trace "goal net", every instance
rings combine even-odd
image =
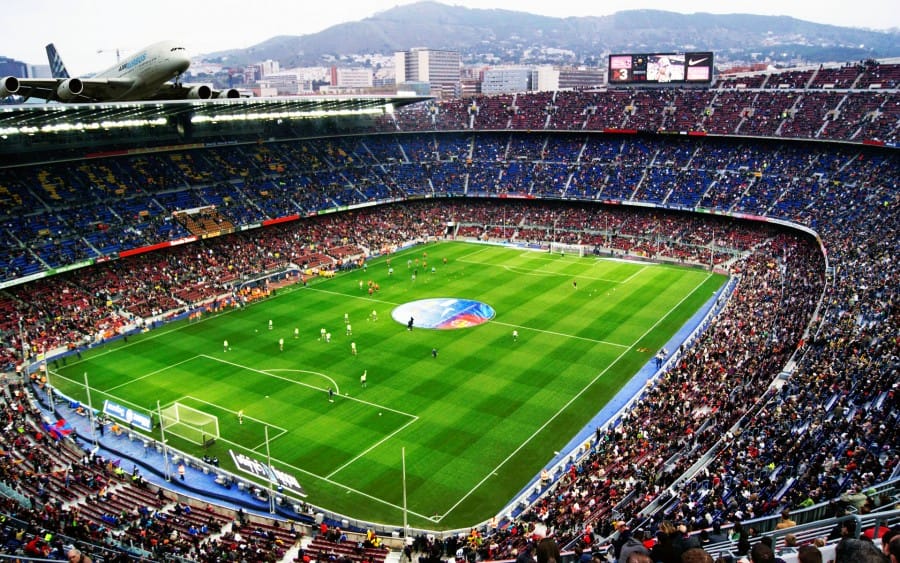
[[[585,257],[584,245],[550,242],[550,251],[552,254],[573,255],[580,257]]]
[[[205,445],[211,441],[219,438],[219,431],[218,418],[214,415],[193,408],[180,403],[176,402],[161,410],[161,415],[164,432],[174,435],[201,446]]]

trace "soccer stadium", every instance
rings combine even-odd
[[[72,545],[97,561],[514,561],[539,537],[552,536],[568,560],[614,560],[627,541],[644,543],[658,562],[693,546],[730,562],[767,543],[787,562],[798,561],[798,546],[817,545],[828,560],[841,538],[880,538],[900,522],[897,265],[900,164],[900,64],[870,62],[728,77],[703,88],[560,91],[441,100],[416,97],[265,99],[2,107],[0,197],[5,241],[0,258],[4,435],[2,469],[4,551],[20,560],[63,559]]]

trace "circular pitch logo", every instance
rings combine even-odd
[[[410,318],[414,319],[413,327],[422,328],[445,330],[473,327],[487,322],[495,316],[495,312],[492,307],[482,302],[467,299],[449,298],[431,298],[402,304],[392,311],[392,318],[397,322],[407,326]]]

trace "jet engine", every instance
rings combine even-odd
[[[16,94],[19,88],[19,81],[16,77],[12,76],[8,76],[0,79],[0,98],[4,98]]]
[[[209,86],[203,85],[199,85],[191,87],[187,94],[187,99],[210,99],[212,96],[212,91]]]
[[[57,88],[57,96],[60,101],[68,102],[76,100],[83,91],[84,87],[83,82],[77,78],[72,78],[62,81]]]

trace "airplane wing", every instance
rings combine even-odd
[[[73,78],[69,79],[59,78],[39,79],[6,77],[0,79],[0,98],[15,95],[25,99],[36,98],[52,101],[69,102],[96,102],[138,99],[152,101],[221,98],[238,98],[242,96],[236,89],[213,90],[207,85],[198,85],[167,83],[162,84],[157,90],[149,92],[131,92],[135,85],[131,79]]]
[[[100,79],[88,78],[86,79],[80,79],[83,85],[81,93],[74,99],[68,101],[96,101],[117,100],[122,98],[134,85],[134,81],[129,79]]]
[[[39,79],[17,78],[8,77],[3,79],[3,83],[0,86],[0,92],[3,98],[14,95],[24,97],[26,100],[33,97],[44,99],[51,99],[55,96],[57,87],[63,80],[61,79]]]
[[[124,79],[62,78],[51,78],[47,79],[7,77],[0,80],[0,98],[12,95],[20,96],[27,100],[31,98],[37,98],[51,101],[74,102],[87,102],[119,99],[133,87],[133,81]]]

